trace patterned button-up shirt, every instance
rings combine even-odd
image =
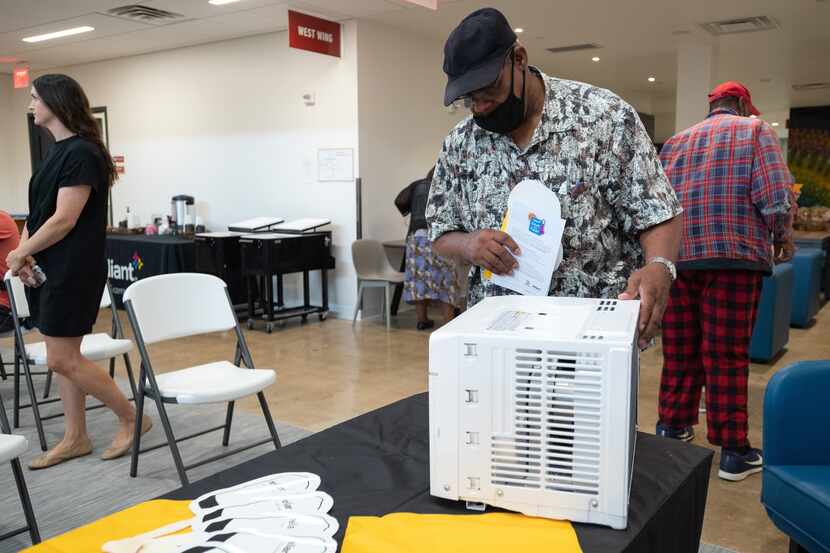
[[[544,80],[545,100],[541,121],[526,149],[520,149],[509,136],[492,133],[477,126],[471,116],[460,122],[445,140],[436,166],[426,213],[432,241],[451,231],[473,232],[482,229],[500,229],[511,189],[525,179],[539,180],[558,195],[566,225],[563,238],[563,259],[552,278],[549,294],[559,296],[592,297],[615,297],[625,289],[628,277],[643,264],[643,252],[639,240],[639,233],[681,214],[682,209],[662,169],[652,144],[635,110],[615,94],[586,84],[549,77],[532,68]],[[469,306],[473,305],[485,297],[512,293],[485,278],[483,269],[472,267],[469,277]]]
[[[782,243],[790,239],[795,203],[791,188],[793,180],[784,160],[778,138],[774,130],[765,121],[738,116],[732,109],[714,109],[705,120],[677,134],[664,144],[660,157],[667,175],[684,207],[684,237],[677,267],[682,270],[707,269],[743,269],[770,272],[772,267],[771,242]]]

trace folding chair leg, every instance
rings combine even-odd
[[[44,393],[43,395],[43,399],[47,399],[51,392],[51,388],[53,373],[51,369],[47,371]]]
[[[387,283],[384,288],[385,300],[385,308],[386,322],[387,330],[391,329],[391,308],[390,289],[390,285]]]
[[[129,354],[125,353],[123,356],[124,363],[128,378],[130,387],[132,394],[133,399],[138,399],[137,390],[133,372],[130,359]]]
[[[270,433],[276,449],[281,448],[281,443],[266,400],[263,392],[258,392],[257,396]]]
[[[109,361],[109,372],[110,378],[114,379],[115,377],[115,358],[110,358]]]
[[[226,447],[229,445],[229,441],[234,409],[234,402],[230,401],[227,406],[226,419],[224,431],[223,436],[222,445]]]
[[[48,450],[40,414],[39,408],[28,361],[23,358],[23,368],[30,399],[31,407],[34,417],[41,448],[44,452]]]
[[[19,428],[20,408],[20,380],[21,376],[20,371],[20,360],[16,348],[15,351],[14,374],[14,387],[13,410],[13,426],[15,429]]]
[[[141,431],[143,420],[144,397],[145,398],[144,386],[145,376],[143,367],[140,372],[140,381],[138,387],[137,392],[134,396],[135,400],[136,418],[131,459],[130,477],[137,477],[138,459],[141,442]]]
[[[153,393],[159,414],[176,468],[180,478],[182,486],[188,485],[189,483],[180,453],[165,407],[158,390],[154,390]]]
[[[362,282],[358,284],[359,286],[357,297],[357,303],[356,301],[353,317],[353,321],[352,326],[354,326],[356,322],[357,317],[360,310],[363,299],[364,286]]]
[[[17,486],[20,499],[22,504],[27,525],[31,539],[33,545],[40,543],[41,540],[36,520],[20,463],[19,459],[15,458],[11,462],[12,469]]]

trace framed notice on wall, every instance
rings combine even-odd
[[[92,114],[99,126],[99,128],[103,141],[109,151],[110,146],[109,143],[108,127],[107,108],[103,106],[91,108]],[[111,187],[108,192],[108,202],[109,218],[108,220],[109,226],[114,226],[114,219]]]
[[[107,107],[93,107],[91,109],[93,116],[98,124],[105,145],[109,148],[108,126],[107,115]]]
[[[322,149],[318,150],[318,180],[323,182],[328,181],[338,181],[349,182],[354,179],[354,162],[353,149],[349,148],[342,148],[338,149]]]

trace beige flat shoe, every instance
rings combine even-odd
[[[131,450],[133,443],[132,437],[127,443],[119,447],[111,446],[109,448],[105,449],[101,456],[101,460],[111,460],[119,458],[123,456]],[[153,426],[153,422],[151,418],[145,415],[142,422],[141,436],[145,435]]]
[[[92,443],[88,438],[86,442],[82,442],[78,444],[73,448],[57,452],[53,449],[33,459],[28,465],[29,470],[41,470],[67,461],[76,458],[82,457],[90,454],[93,449]]]

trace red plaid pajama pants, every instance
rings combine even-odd
[[[659,397],[659,418],[661,423],[679,428],[697,424],[701,389],[705,384],[706,396],[708,439],[710,443],[727,448],[738,448],[748,445],[748,416],[747,411],[749,347],[761,291],[763,274],[756,271],[714,270],[710,271],[681,271],[672,288],[663,323],[663,339],[664,362]]]

